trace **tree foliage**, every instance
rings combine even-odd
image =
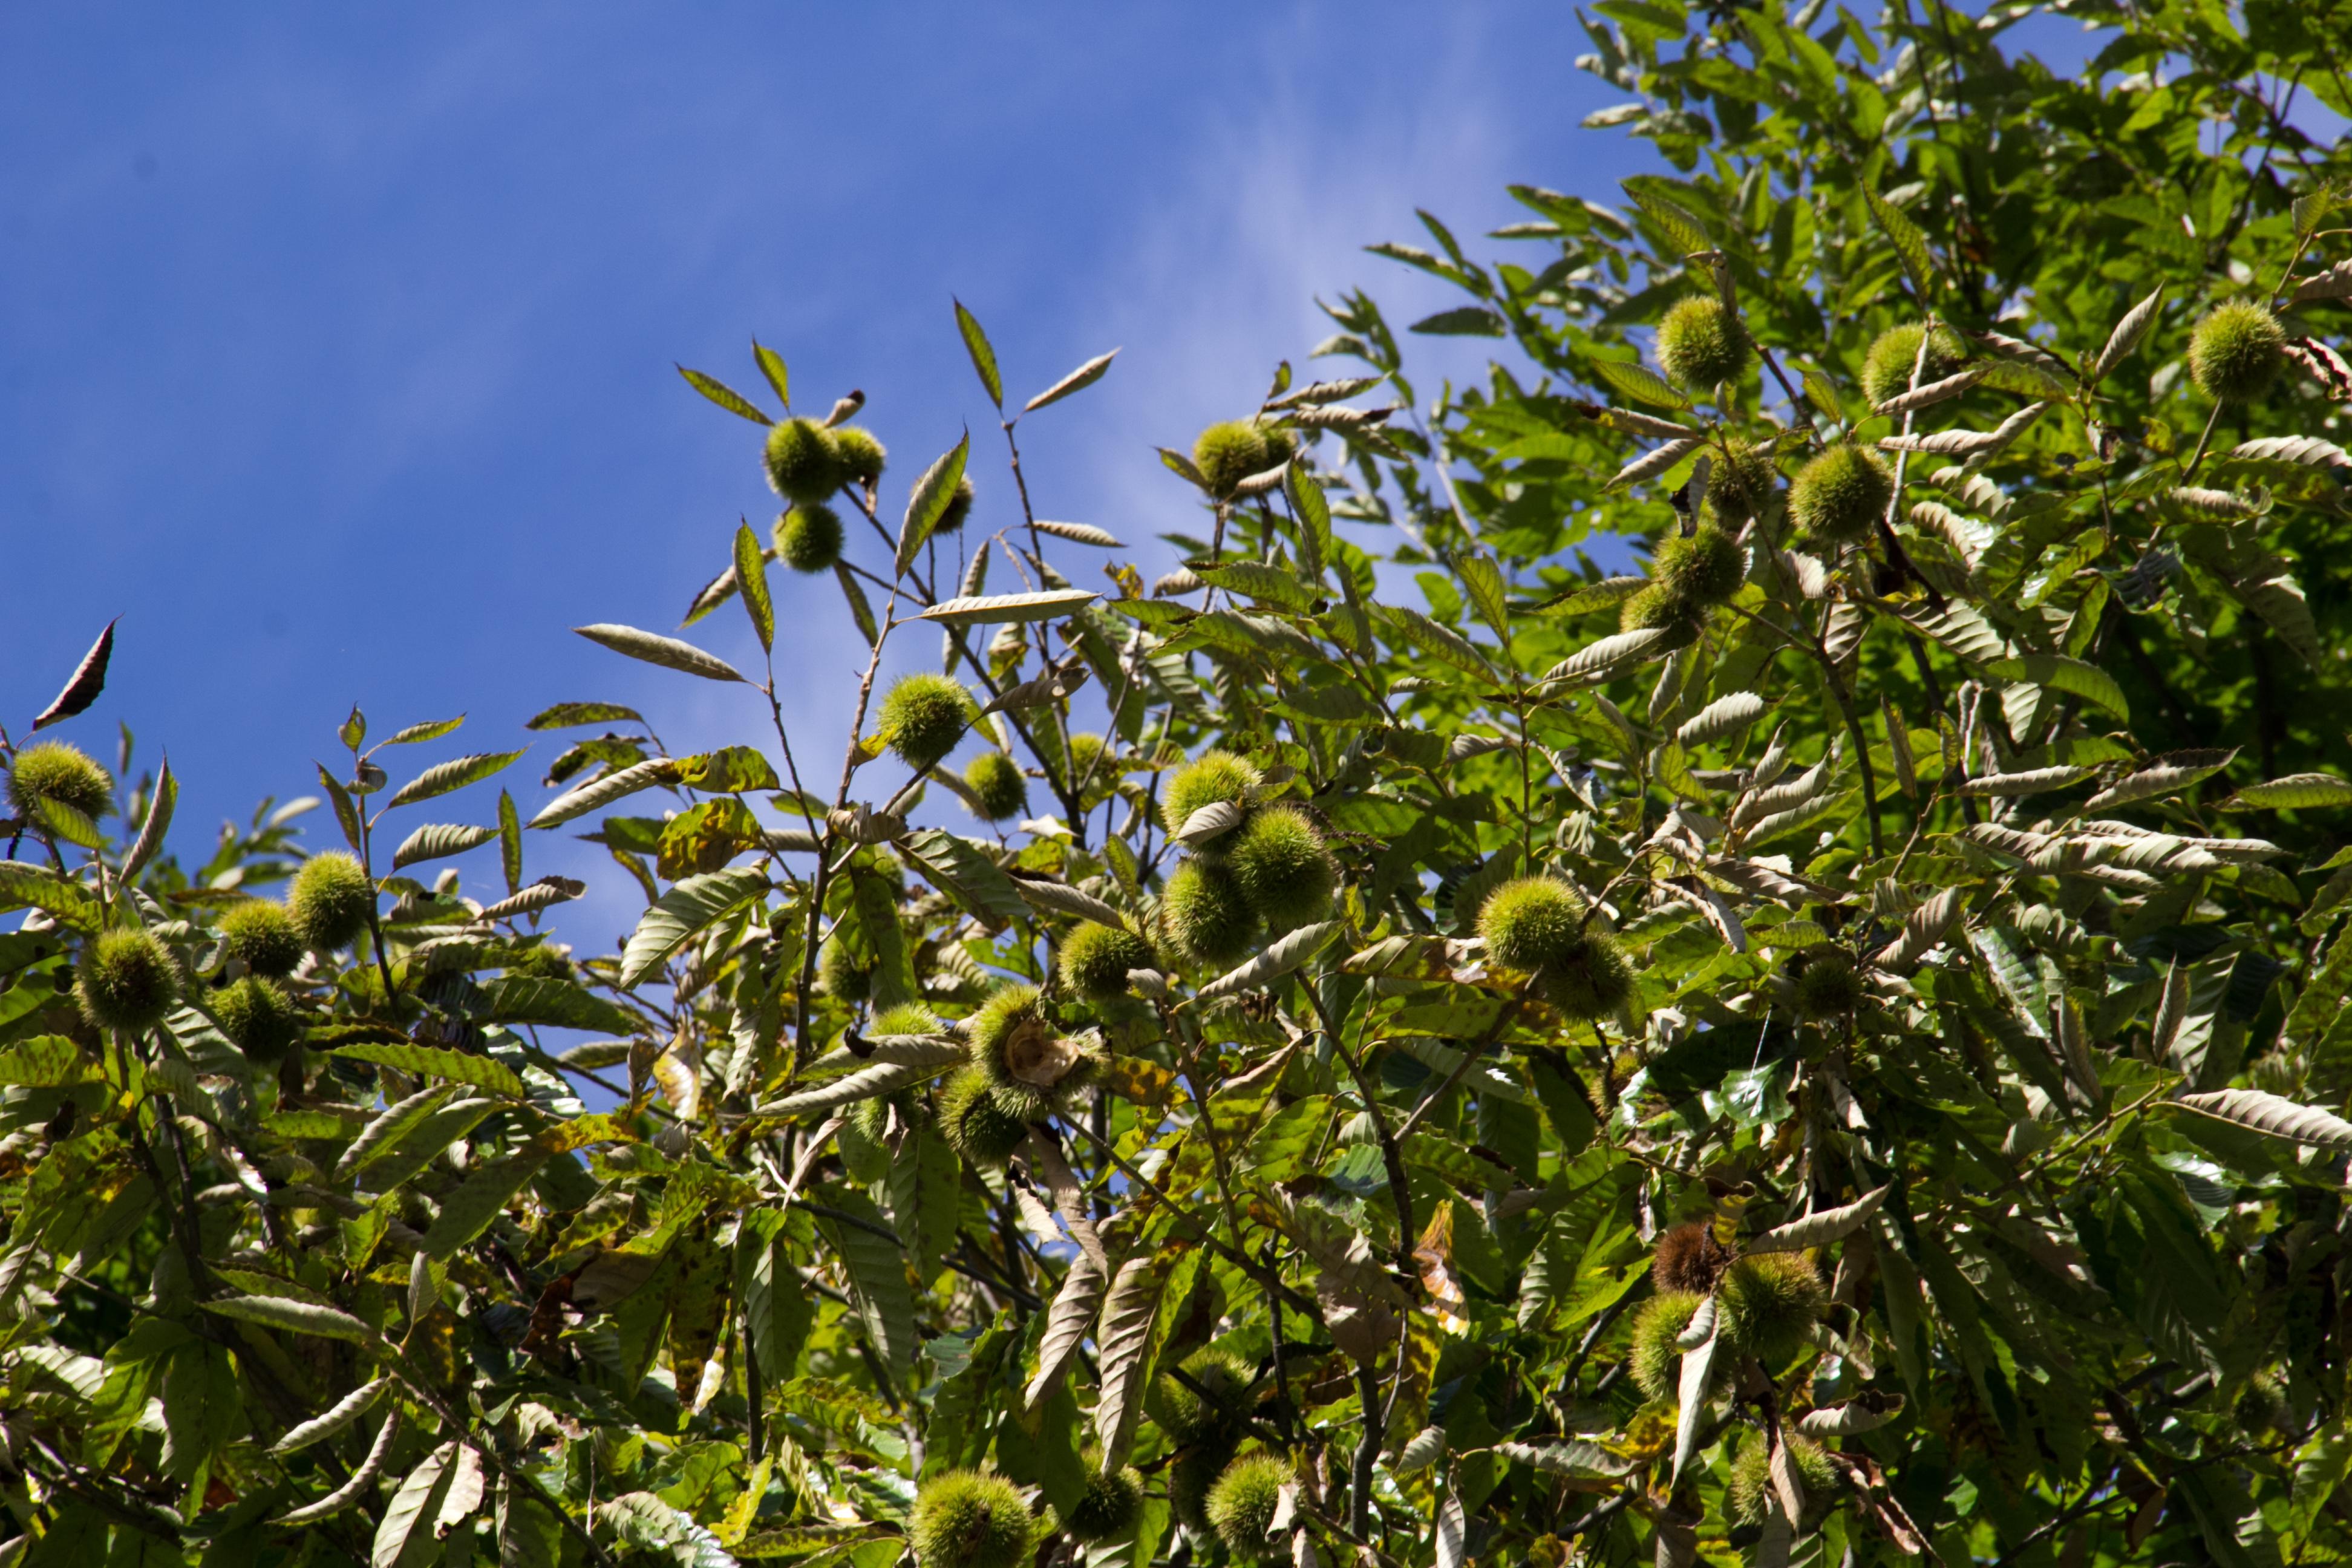
[[[345,847],[302,854],[294,802],[180,862],[169,769],[131,789],[47,741],[13,749],[0,939],[0,1501],[26,1563],[722,1563],[1010,1568],[1020,1563],[1750,1561],[2327,1561],[2348,1552],[2343,1176],[2352,1144],[2343,688],[2347,157],[2294,129],[2297,93],[2347,114],[2343,5],[2071,5],[2106,31],[2079,79],[2001,49],[2020,17],[1601,1],[1586,66],[1639,98],[1594,118],[1646,137],[1675,173],[1631,180],[1620,208],[1526,187],[1517,263],[1479,263],[1432,216],[1433,249],[1376,247],[1465,293],[1415,331],[1505,339],[1520,366],[1429,398],[1371,294],[1332,307],[1361,374],[1302,384],[1282,365],[1262,406],[1161,453],[1202,510],[1183,569],[1149,584],[1104,529],[1033,515],[1017,425],[1105,376],[1105,355],[1004,414],[1005,368],[974,313],[955,317],[1011,458],[1000,481],[967,439],[901,486],[849,398],[794,418],[783,359],[753,345],[779,412],[695,370],[799,521],[711,538],[713,577],[684,618],[744,614],[759,663],[626,624],[579,628],[613,653],[740,690],[741,742],[679,757],[627,706],[565,702],[530,723],[573,739],[526,816],[502,749],[412,763],[457,720],[371,737],[355,709],[318,780]],[[869,654],[836,775],[786,722],[777,614],[835,614]],[[645,907],[618,953],[579,959],[541,924],[582,883],[526,874],[535,835],[566,829],[605,848]],[[108,679],[110,627],[41,723],[84,712]],[[1575,548],[1595,530],[1642,542],[1645,573],[1610,577]],[[430,862],[496,847],[502,890],[478,900]],[[258,892],[304,865],[283,919]]]

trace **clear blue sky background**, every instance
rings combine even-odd
[[[1011,516],[1000,447],[950,320],[951,293],[987,322],[1017,398],[1103,349],[1125,349],[1106,383],[1023,426],[1039,511],[1104,525],[1163,565],[1152,536],[1195,515],[1149,449],[1254,406],[1277,358],[1299,360],[1330,328],[1313,299],[1371,283],[1402,323],[1454,300],[1360,246],[1418,236],[1412,208],[1429,206],[1467,237],[1520,216],[1504,183],[1544,183],[1609,199],[1639,146],[1577,121],[1619,96],[1572,66],[1587,41],[1561,4],[1294,0],[1256,5],[551,5],[15,7],[0,18],[0,714],[19,737],[101,625],[121,617],[110,689],[66,734],[110,760],[119,721],[182,776],[184,855],[264,795],[303,795],[354,699],[377,729],[469,711],[457,738],[394,763],[520,744],[524,718],[553,700],[603,697],[646,709],[676,749],[761,738],[755,696],[634,665],[569,635],[590,620],[673,629],[695,589],[720,568],[739,513],[764,530],[774,510],[755,462],[759,432],[695,397],[670,368],[678,360],[762,392],[747,351],[753,332],[786,355],[804,412],[856,385],[897,460],[884,504],[894,515],[915,472],[972,426],[983,528]],[[781,577],[787,702],[803,763],[832,778],[862,649],[829,580]],[[599,891],[562,929],[593,952],[634,918],[628,884],[594,847],[534,834],[531,868],[590,875]],[[529,815],[562,737],[543,737],[506,777]],[[398,816],[488,822],[492,786]],[[731,608],[693,634],[730,658],[753,650]],[[1472,374],[1490,344],[1427,339],[1433,362]],[[475,892],[491,891],[494,861],[461,860]]]
[[[857,385],[896,461],[885,505],[970,422],[988,527],[1013,504],[993,429],[950,320],[953,293],[987,322],[1018,397],[1101,350],[1125,348],[1108,381],[1023,429],[1042,514],[1098,522],[1137,546],[1192,518],[1186,495],[1149,450],[1255,405],[1272,366],[1333,330],[1312,300],[1369,281],[1405,321],[1445,301],[1361,245],[1417,235],[1417,204],[1472,234],[1522,215],[1500,187],[1523,179],[1608,195],[1637,153],[1619,134],[1575,128],[1614,95],[1571,66],[1585,43],[1564,5],[1326,3],[1250,5],[806,6],[16,7],[0,21],[0,712],[19,737],[102,624],[122,617],[108,694],[63,732],[110,761],[119,721],[181,775],[184,854],[265,794],[302,795],[353,699],[378,730],[467,710],[461,735],[406,762],[521,743],[521,720],[558,699],[611,698],[656,713],[674,748],[759,737],[754,696],[635,666],[568,634],[588,620],[673,629],[694,590],[721,566],[735,518],[771,519],[753,427],[703,403],[673,373],[675,359],[764,393],[748,358],[751,333],[786,355],[804,410]],[[792,719],[830,779],[862,650],[829,579],[780,579]],[[595,849],[534,834],[534,871],[577,869],[612,889],[587,945],[629,917],[624,879]],[[506,777],[529,814],[561,739],[543,738]],[[486,787],[397,816],[489,821]],[[693,634],[730,658],[752,649],[731,609]],[[479,855],[460,862],[478,892],[497,875]],[[1473,369],[1485,345],[1448,345]]]

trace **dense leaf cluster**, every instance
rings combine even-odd
[[[419,809],[504,773],[519,750],[405,763],[456,720],[377,740],[355,710],[319,784],[345,847],[301,855],[292,824],[319,799],[264,810],[194,868],[165,849],[177,790],[167,767],[130,791],[68,741],[10,745],[0,980],[0,1510],[25,1563],[723,1563],[1011,1568],[1022,1563],[1830,1561],[2330,1561],[2349,1552],[2343,1185],[2352,1139],[2343,683],[2349,159],[2294,130],[2293,93],[2350,110],[2328,6],[2073,5],[2114,31],[2080,81],[1999,50],[2013,19],[1601,0],[1589,66],[1640,98],[1617,110],[1679,174],[1630,181],[1622,211],[1528,188],[1529,267],[1389,245],[1469,297],[1416,329],[1507,338],[1522,367],[1429,402],[1370,295],[1333,310],[1367,375],[1300,384],[1281,366],[1262,406],[1161,456],[1202,509],[1183,568],[1148,584],[1108,531],[1034,515],[1016,426],[1106,374],[1105,355],[1008,412],[997,353],[971,311],[955,317],[1011,458],[1000,487],[964,441],[897,491],[857,394],[795,417],[782,358],[754,345],[780,415],[698,370],[690,384],[761,431],[744,458],[788,503],[770,541],[741,526],[685,619],[743,613],[762,657],[753,671],[672,635],[598,623],[582,636],[742,699],[741,742],[680,757],[629,707],[566,702],[530,726],[572,734],[538,808]],[[869,657],[835,776],[786,723],[774,629],[838,598]],[[541,926],[583,884],[525,872],[532,835],[564,828],[603,847],[645,900],[620,952],[581,960]],[[110,628],[35,728],[72,721],[104,687]],[[1612,577],[1573,551],[1596,528],[1643,541],[1648,570]],[[478,900],[439,861],[495,847],[503,894]]]

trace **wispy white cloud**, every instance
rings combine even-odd
[[[1080,459],[1091,490],[1136,533],[1192,524],[1192,503],[1183,487],[1150,457],[1151,445],[1182,447],[1202,425],[1254,409],[1278,360],[1290,359],[1301,380],[1345,370],[1307,362],[1307,352],[1337,329],[1318,304],[1360,284],[1371,289],[1399,327],[1458,300],[1442,282],[1365,253],[1367,244],[1389,238],[1424,242],[1413,210],[1457,206],[1475,235],[1477,216],[1495,211],[1521,144],[1509,120],[1514,105],[1488,90],[1495,48],[1508,47],[1470,7],[1435,49],[1361,83],[1360,97],[1330,91],[1331,58],[1310,46],[1267,58],[1248,113],[1219,124],[1196,142],[1183,183],[1141,214],[1110,283],[1080,307],[1103,339],[1132,344],[1116,411]],[[1455,374],[1476,374],[1489,345],[1420,338],[1415,357]]]
[[[1409,370],[1424,405],[1443,388],[1482,380],[1497,358],[1524,374],[1524,358],[1494,339],[1410,335],[1410,323],[1469,300],[1444,281],[1365,250],[1383,239],[1435,248],[1416,211],[1439,218],[1477,260],[1501,256],[1538,267],[1542,257],[1524,243],[1486,240],[1488,228],[1529,216],[1505,191],[1509,183],[1563,184],[1605,200],[1616,176],[1643,166],[1638,148],[1619,139],[1570,128],[1610,90],[1580,74],[1554,73],[1538,100],[1519,77],[1531,39],[1562,42],[1549,22],[1511,5],[1461,5],[1404,47],[1358,58],[1316,46],[1334,18],[1317,5],[1302,6],[1292,18],[1298,46],[1265,54],[1241,111],[1194,139],[1183,174],[1137,217],[1104,280],[1075,307],[1101,342],[1127,343],[1120,382],[1064,452],[1093,501],[1131,542],[1172,529],[1201,532],[1191,493],[1150,455],[1152,445],[1183,447],[1201,426],[1255,408],[1278,360],[1289,359],[1299,381],[1354,373],[1355,361],[1309,361],[1311,348],[1339,329],[1319,305],[1360,286],[1372,295],[1407,347]]]

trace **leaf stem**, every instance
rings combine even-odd
[[[1399,1236],[1395,1257],[1401,1282],[1410,1294],[1419,1288],[1419,1275],[1412,1254],[1416,1228],[1413,1205],[1398,1141],[1388,1126],[1370,1082],[1356,1055],[1347,1048],[1311,979],[1301,979],[1300,985],[1331,1045],[1354,1082],[1381,1152],[1391,1199],[1398,1212]]]
[[[455,1440],[463,1442],[499,1472],[509,1484],[527,1490],[541,1506],[550,1510],[561,1525],[578,1540],[587,1555],[602,1568],[615,1568],[614,1561],[590,1533],[536,1479],[509,1460],[495,1446],[474,1432],[459,1412],[409,1367],[404,1353],[386,1346],[390,1352],[384,1361],[387,1368],[418,1401],[433,1411],[452,1434]]]
[[[1280,1276],[1217,1237],[1213,1225],[1206,1223],[1167,1193],[1159,1184],[1117,1152],[1115,1148],[1107,1139],[1100,1139],[1081,1121],[1070,1121],[1066,1124],[1091,1143],[1124,1174],[1148,1193],[1205,1243],[1312,1319],[1319,1321],[1320,1314],[1314,1303],[1281,1279]]]

